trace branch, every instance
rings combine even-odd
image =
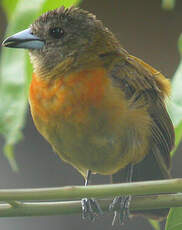
[[[0,204],[0,217],[30,216],[72,214],[81,212],[81,206],[80,201],[68,201],[75,199],[77,200],[85,197],[90,198],[92,197],[97,198],[109,198],[120,195],[127,195],[129,194],[134,196],[132,200],[131,207],[131,211],[135,211],[149,209],[156,209],[182,206],[182,193],[178,192],[182,192],[182,179],[171,179],[169,180],[150,181],[142,182],[125,183],[119,184],[106,185],[78,186],[70,186],[59,188],[26,189],[4,189],[0,190],[0,201],[4,201],[4,204]],[[100,203],[103,210],[108,210],[108,206],[111,202],[111,200],[99,200]],[[56,200],[68,200],[65,202],[52,202]],[[170,193],[177,193],[179,194],[168,194]],[[24,202],[26,201],[34,201],[32,202]],[[159,194],[157,195],[150,195],[152,194]]]
[[[167,180],[149,181],[141,182],[137,182],[117,184],[103,185],[93,185],[85,187],[86,186],[70,186],[59,188],[51,188],[29,189],[0,189],[0,201],[18,201],[24,200],[24,201],[47,200],[67,200],[80,199],[85,197],[89,198],[93,197],[98,198],[108,198],[120,195],[146,195],[166,193],[175,193],[182,192],[182,179],[171,179]]]
[[[4,217],[37,216],[62,215],[75,214],[81,213],[81,202],[79,201],[69,201],[65,202],[34,202],[30,203],[26,202],[16,202],[16,206],[12,206],[9,204],[1,204],[0,207],[0,217]],[[182,206],[182,193],[177,194],[159,195],[147,196],[137,197],[133,198],[131,204],[130,209],[132,214],[133,211],[152,209],[157,209]],[[111,200],[99,200],[99,202],[103,211],[108,211],[109,204],[111,203]]]

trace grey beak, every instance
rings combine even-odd
[[[3,41],[2,46],[6,47],[15,48],[32,49],[42,49],[44,45],[45,44],[43,40],[42,40],[38,37],[35,35],[33,35],[31,30],[30,28],[25,30],[24,30],[13,35],[9,37]]]

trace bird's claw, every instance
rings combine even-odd
[[[112,203],[110,204],[109,209],[110,211],[114,211],[114,217],[112,223],[112,225],[114,225],[116,220],[117,215],[119,215],[119,222],[121,225],[128,221],[130,214],[129,209],[131,198],[130,194],[129,196],[121,196],[115,197]]]
[[[81,200],[82,210],[82,218],[85,219],[89,219],[90,221],[94,221],[97,214],[103,215],[103,212],[101,208],[100,207],[100,206],[96,200],[89,198],[91,199],[85,198]]]

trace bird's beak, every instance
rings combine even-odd
[[[45,43],[44,42],[44,41],[35,35],[33,35],[31,30],[30,28],[25,30],[24,30],[13,35],[9,37],[3,41],[2,46],[7,47],[15,48],[32,49],[42,49]]]

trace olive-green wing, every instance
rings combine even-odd
[[[172,123],[170,118],[166,110],[166,107],[164,101],[165,96],[169,93],[170,86],[168,80],[160,73],[139,59],[135,57],[128,55],[128,57],[115,62],[116,64],[113,63],[110,73],[111,78],[116,86],[121,88],[125,95],[126,99],[130,101],[131,106],[145,106],[150,114],[152,121],[151,127],[152,133],[149,140],[150,144],[150,148],[144,160],[134,166],[133,181],[162,179],[171,177],[169,171],[170,165],[170,153],[173,147],[174,143],[174,131]],[[125,175],[124,169],[119,172],[111,176],[114,183],[125,182]]]

